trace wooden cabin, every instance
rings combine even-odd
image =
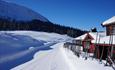
[[[115,35],[115,16],[113,16],[113,17],[102,23],[102,26],[106,27],[106,34],[107,36],[114,35]]]
[[[88,50],[89,53],[93,53],[94,49],[94,44],[90,41],[94,40],[94,36],[89,33],[87,33],[87,34],[83,40],[82,42],[83,46],[82,44],[83,48],[83,50],[86,51]]]
[[[94,53],[95,47],[94,43],[91,41],[96,40],[97,32],[90,32],[85,34],[81,36],[80,36],[75,39],[76,41],[76,43],[82,42],[80,43],[83,47],[83,48],[84,53],[87,49],[88,53]],[[105,34],[104,32],[100,32],[99,34],[98,32],[98,36],[102,37],[106,35]]]
[[[110,55],[114,60],[115,58],[115,16],[111,18],[102,23],[102,26],[106,27],[106,36],[102,37],[96,41],[100,41],[98,43],[92,42],[95,44],[96,50],[95,49],[96,53],[97,54],[95,54],[97,58],[101,59],[105,59]]]

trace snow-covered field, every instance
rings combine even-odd
[[[70,37],[66,35],[62,35],[55,33],[39,32],[33,31],[4,31],[7,33],[13,33],[15,35],[22,35],[29,36],[37,40],[40,40],[48,42],[55,42],[56,40],[56,42],[69,41],[71,38]],[[2,32],[4,32],[3,30]]]
[[[81,57],[79,58],[76,56],[69,50],[65,48],[63,48],[63,44],[65,41],[69,41],[73,39],[71,38],[66,35],[62,35],[54,33],[39,32],[31,31],[1,31],[0,34],[0,70],[10,70],[8,69],[15,70],[114,70],[110,67],[104,66],[104,64],[101,64],[96,60],[95,59],[93,60],[90,58],[86,60],[83,60],[85,59]]]
[[[46,50],[53,49],[50,46],[56,43],[66,41],[71,39],[71,38],[65,35],[61,35],[54,33],[39,32],[31,31],[0,31],[0,70],[7,70],[21,64],[30,60],[34,58],[33,57],[35,53],[40,51],[42,50]]]
[[[34,59],[28,62],[18,66],[12,69],[13,70],[114,70],[110,67],[107,67],[102,64],[100,64],[97,60],[87,59],[89,60],[84,60],[84,58],[80,57],[81,58],[76,57],[70,50],[63,48],[63,43],[59,43],[55,45],[54,45],[52,50],[49,50],[38,52],[34,55]]]

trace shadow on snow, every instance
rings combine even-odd
[[[44,46],[45,41],[39,41],[28,36],[19,35],[15,35],[11,34],[7,33],[9,34],[0,34],[0,70],[8,70],[14,67],[16,67],[16,66],[26,62],[32,59],[35,53],[39,51],[48,50],[53,49],[49,47],[53,45],[56,43],[52,43],[45,45]],[[30,48],[31,47],[33,48]]]

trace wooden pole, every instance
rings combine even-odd
[[[113,42],[113,28],[111,33],[110,31],[110,36],[109,43],[110,47],[109,45],[108,50],[107,56],[106,63],[105,65],[107,65],[109,59],[110,60],[113,56],[113,44],[112,46]],[[111,51],[110,49],[111,47]],[[109,58],[108,59],[108,57],[109,57]]]
[[[113,31],[112,29],[111,40],[111,55],[110,55],[112,59],[113,55]]]
[[[104,50],[104,46],[103,46],[100,58],[100,63],[102,60]],[[104,43],[105,45],[105,42]]]
[[[95,59],[97,56],[97,52],[98,52],[96,44],[97,44],[98,37],[98,33],[97,31],[96,37],[95,46],[94,55]]]
[[[97,53],[98,59],[100,57],[99,46],[97,46]],[[100,40],[100,36],[99,35],[99,39],[97,44],[99,44]]]

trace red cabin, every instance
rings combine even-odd
[[[96,46],[94,47],[98,48],[96,50],[97,54],[96,52],[97,59],[98,58],[106,59],[109,54],[114,60],[115,58],[115,16],[102,23],[102,26],[106,27],[106,36],[103,37],[98,40],[100,42],[96,43],[94,42]]]
[[[105,32],[102,32],[98,33],[98,35],[97,34],[97,32],[90,32],[88,33],[87,33],[83,35],[76,38],[76,41],[81,41],[82,43],[83,49],[85,52],[85,49],[88,49],[88,53],[94,53],[95,47],[93,42],[92,41],[96,40],[96,36],[104,37],[102,36],[105,36]]]

